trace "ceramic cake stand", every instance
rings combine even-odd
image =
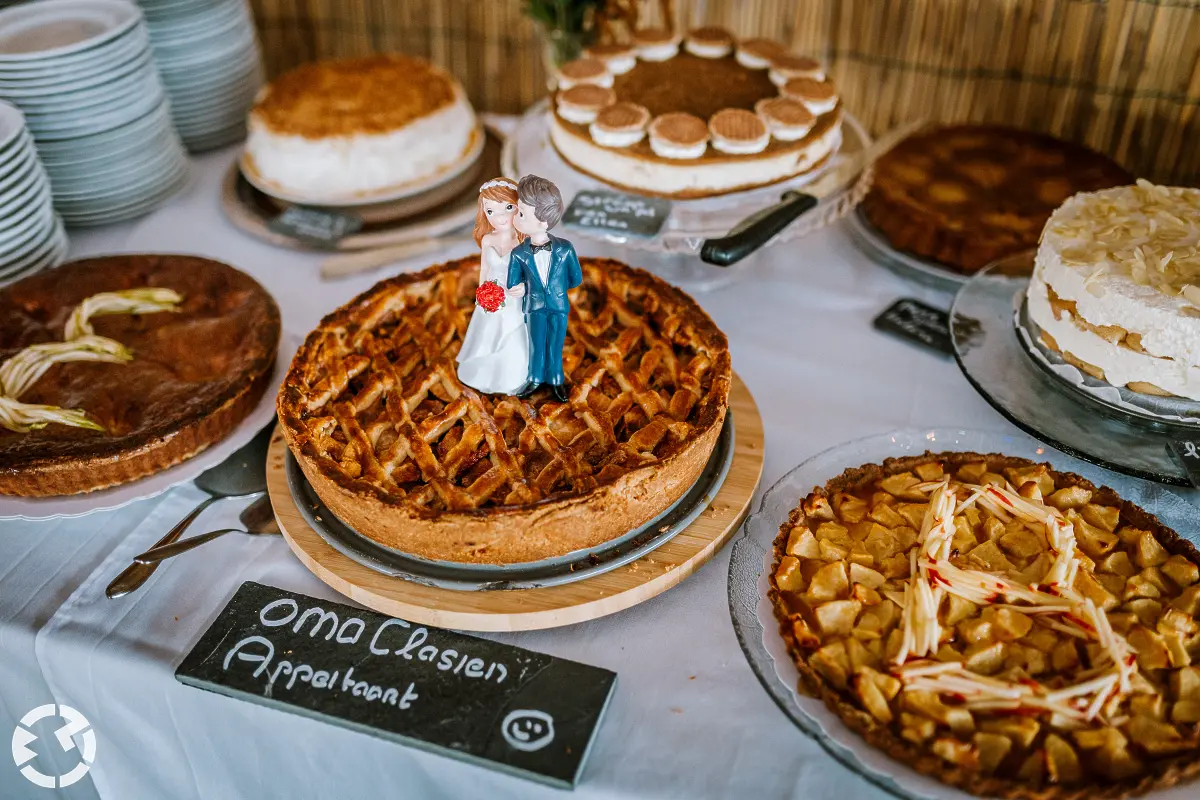
[[[287,477],[287,446],[278,430],[273,438],[267,464],[268,491],[283,535],[294,553],[309,570],[336,591],[371,609],[416,623],[452,629],[479,631],[507,631],[541,629],[573,624],[621,611],[649,599],[680,583],[716,554],[744,520],[761,477],[763,462],[763,427],[756,403],[743,382],[734,374],[730,396],[731,415],[736,421],[733,456],[723,483],[707,507],[689,525],[660,546],[612,570],[573,582],[533,588],[466,591],[419,583],[384,574],[337,549],[312,526],[295,501]]]

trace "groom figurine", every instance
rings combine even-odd
[[[562,364],[562,355],[570,307],[568,291],[582,283],[581,267],[572,243],[548,234],[564,214],[564,205],[558,188],[547,179],[532,174],[521,178],[518,187],[518,210],[514,223],[515,230],[528,237],[511,251],[507,285],[511,289],[524,282],[526,289],[523,302],[531,340],[529,384],[520,396],[527,397],[541,385],[550,386],[556,399],[566,403],[568,396]]]

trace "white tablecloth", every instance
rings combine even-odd
[[[172,676],[176,666],[242,581],[253,580],[325,598],[336,596],[302,567],[279,538],[229,536],[162,567],[143,591],[116,602],[103,598],[107,582],[197,502],[202,493],[188,485],[155,499],[83,518],[33,523],[0,522],[0,742],[29,708],[52,701],[71,705],[87,715],[99,737],[91,775],[61,796],[118,798],[401,797],[461,795],[476,797],[550,797],[561,791],[303,718],[179,685]],[[619,674],[617,690],[576,793],[577,797],[875,797],[882,793],[834,761],[790,724],[762,690],[737,645],[726,602],[728,548],[697,574],[666,594],[620,614],[568,628],[494,637],[528,648],[613,669]],[[743,281],[696,297],[730,338],[734,365],[759,402],[767,437],[764,488],[811,454],[846,440],[909,425],[1012,429],[965,382],[952,361],[880,334],[870,320],[898,296],[916,296],[945,305],[948,300],[914,287],[867,261],[838,228],[770,249],[747,266]],[[320,256],[274,248],[236,231],[219,210],[219,186],[232,152],[199,158],[191,186],[167,207],[134,224],[75,236],[75,256],[109,252],[183,252],[215,257],[251,273],[278,298],[285,330],[301,336],[332,308],[372,285],[384,272],[323,284],[316,275]],[[6,754],[0,757],[0,797],[50,796],[23,780]],[[230,499],[206,511],[193,530],[225,527],[245,504]],[[577,238],[580,253],[622,256]]]

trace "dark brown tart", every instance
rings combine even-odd
[[[874,184],[862,203],[863,214],[895,249],[939,262],[956,272],[972,274],[996,259],[1035,247],[1050,214],[1073,194],[1133,183],[1134,177],[1107,157],[1082,146],[1037,133],[1002,126],[958,125],[928,129],[906,138],[877,161]]]
[[[1150,513],[1079,476],[1011,456],[957,452],[899,458],[848,470],[807,495],[782,526],[776,542],[770,594],[783,637],[800,672],[800,691],[819,699],[867,742],[908,767],[974,794],[1031,800],[1117,798],[1173,785],[1200,775],[1200,552]]]
[[[0,363],[31,344],[61,341],[68,317],[84,299],[100,293],[148,287],[173,289],[183,297],[178,312],[137,315],[101,315],[92,320],[96,334],[116,340],[130,349],[134,358],[126,364],[79,362],[55,364],[19,400],[81,410],[105,428],[104,432],[53,423],[23,434],[0,428],[0,494],[36,497],[83,493],[142,478],[186,460],[228,435],[255,407],[266,389],[278,349],[281,315],[272,297],[251,277],[230,266],[204,258],[172,255],[120,255],[82,260],[26,278],[0,291]]]

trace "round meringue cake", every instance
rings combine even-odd
[[[1110,384],[1146,394],[1200,399],[1200,189],[1156,186],[1140,179],[1136,185],[1074,195],[1053,214],[1044,229],[1027,295],[1029,317],[1040,329],[1041,341],[1079,369]]]
[[[645,194],[681,199],[710,197],[760,187],[792,178],[820,165],[840,146],[843,111],[837,93],[817,61],[788,53],[783,46],[763,39],[738,40],[721,28],[701,28],[680,39],[659,31],[635,34],[635,47],[594,51],[561,67],[550,131],[551,142],[562,158],[577,170],[615,186]],[[611,93],[587,92],[591,105],[584,109],[582,86],[611,89]]]
[[[324,205],[355,204],[426,188],[454,176],[470,165],[482,149],[483,133],[461,85],[445,71],[419,58],[393,54],[330,60],[307,63],[282,75],[265,87],[250,113],[242,170],[250,182],[269,194],[287,200]]]

